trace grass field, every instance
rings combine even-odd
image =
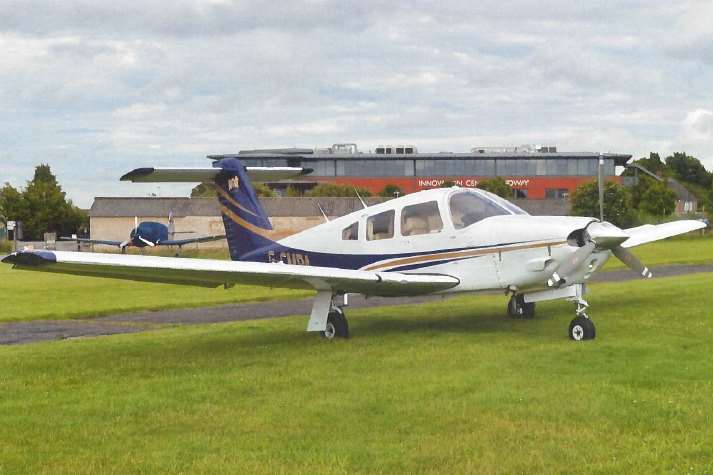
[[[669,264],[700,264],[713,262],[713,234],[702,235],[690,235],[667,239],[638,247],[632,249],[639,259],[648,266],[653,266]],[[612,258],[606,264],[604,270],[620,269],[626,267],[618,259]]]
[[[155,309],[195,307],[250,301],[258,301],[309,296],[312,292],[241,285],[227,290],[221,287],[213,289],[179,285],[132,282],[113,279],[94,278],[26,271],[12,270],[11,266],[0,263],[0,294],[3,298],[3,310],[0,314],[0,322],[22,320],[81,318],[124,312]]]
[[[329,343],[303,331],[307,317],[168,329],[147,333],[0,348],[0,473],[35,472],[68,473],[313,472],[658,473],[713,473],[713,320],[708,295],[713,287],[713,274],[591,286],[591,315],[597,324],[598,340],[574,344],[565,337],[573,306],[565,302],[538,304],[538,317],[530,322],[504,318],[504,296],[464,297],[431,304],[349,311],[353,339]]]

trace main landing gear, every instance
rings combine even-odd
[[[327,319],[326,328],[321,333],[324,338],[328,340],[332,340],[335,338],[349,338],[349,329],[347,320],[342,309],[338,307],[333,307],[329,313]]]
[[[569,338],[575,341],[591,340],[596,337],[596,331],[595,326],[591,319],[588,316],[586,312],[588,305],[586,301],[580,297],[575,300],[576,309],[575,310],[576,315],[569,325]]]
[[[535,312],[535,302],[524,302],[524,295],[520,294],[513,294],[508,303],[508,309],[507,307],[508,314],[511,318],[520,319],[530,319],[534,318]]]
[[[318,291],[314,299],[311,313],[307,328],[307,331],[314,332],[319,332],[325,339],[330,340],[337,338],[349,338],[349,329],[347,320],[341,307],[348,305],[346,294],[343,296],[344,300],[343,305],[336,305],[333,300],[335,296],[330,290]]]

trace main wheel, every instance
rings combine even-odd
[[[513,318],[522,319],[530,319],[534,318],[535,312],[535,303],[533,302],[525,303],[523,295],[513,295],[510,300],[508,304],[508,315]]]
[[[325,331],[321,332],[323,337],[329,340],[336,338],[348,338],[349,336],[348,322],[342,310],[337,308],[331,310],[328,315],[326,327]]]
[[[596,334],[594,323],[588,318],[581,316],[576,316],[571,322],[569,326],[569,338],[576,341],[590,340],[595,338]]]

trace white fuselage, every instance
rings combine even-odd
[[[575,230],[585,228],[594,218],[533,216],[525,214],[506,214],[488,217],[459,229],[455,224],[448,202],[453,193],[464,192],[461,187],[423,191],[360,210],[317,226],[279,241],[281,245],[294,249],[338,255],[372,256],[370,262],[360,269],[380,271],[398,270],[407,273],[421,273],[444,274],[456,277],[461,281],[459,285],[444,292],[470,292],[499,289],[523,291],[545,288],[557,262],[561,262],[577,249],[576,244],[566,242],[568,237]],[[401,213],[405,206],[437,201],[442,223],[440,230],[414,235],[403,235]],[[394,222],[393,237],[371,240],[367,239],[367,221],[369,217],[394,209]],[[582,268],[567,280],[571,283],[583,283],[608,259],[610,251],[594,252]],[[358,235],[356,239],[343,239],[344,229],[358,222]],[[469,190],[487,199],[500,199],[479,190]]]

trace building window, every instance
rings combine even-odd
[[[404,207],[401,213],[401,235],[408,236],[433,233],[441,231],[443,227],[443,224],[436,201],[432,201]]]
[[[367,240],[379,240],[392,238],[394,234],[394,224],[395,210],[389,210],[370,217],[367,220]]]
[[[342,240],[358,240],[358,222],[356,222],[343,229],[342,234]]]
[[[416,176],[454,176],[458,177],[467,176],[495,176],[495,160],[491,159],[424,159],[415,161]]]
[[[524,189],[513,189],[513,197],[517,199],[527,199],[528,195],[528,190]]]
[[[413,160],[375,159],[377,160],[338,160],[336,163],[336,170],[337,176],[393,176],[397,177],[402,176],[413,176]]]
[[[545,199],[569,199],[569,190],[565,188],[545,188]]]

